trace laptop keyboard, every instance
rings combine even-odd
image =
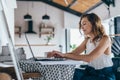
[[[40,59],[36,59],[36,61],[63,61],[67,59],[64,58],[38,58]]]

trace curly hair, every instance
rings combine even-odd
[[[79,29],[81,29],[81,21],[83,18],[87,18],[90,23],[91,23],[92,27],[92,33],[93,33],[95,37],[94,36],[93,42],[94,42],[101,38],[106,34],[103,26],[101,22],[101,19],[99,18],[100,17],[95,14],[96,13],[91,13],[89,14],[83,14],[81,17],[79,24]]]

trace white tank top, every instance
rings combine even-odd
[[[103,54],[89,63],[87,64],[90,66],[95,68],[96,69],[101,69],[105,67],[111,67],[113,64],[112,60],[111,57],[112,59],[111,55],[107,55],[103,53]],[[90,41],[90,39],[89,39],[86,45],[86,53],[89,53],[93,50],[98,46],[99,42],[98,43],[97,41],[95,46],[93,42],[92,44]]]

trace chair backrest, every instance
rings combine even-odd
[[[120,36],[116,36],[118,37],[114,37],[113,39],[112,48],[111,46],[112,52],[113,53],[115,57],[120,57]]]
[[[18,60],[21,60],[26,59],[26,55],[24,50],[21,46],[21,48],[17,48],[16,51],[17,56]]]
[[[2,54],[0,55],[6,56],[10,56],[10,52],[8,46],[2,46]]]

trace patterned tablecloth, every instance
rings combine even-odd
[[[58,64],[58,60],[55,65],[55,63],[54,61],[50,61],[46,63],[54,63],[54,64],[47,64],[49,65],[41,63],[40,61],[26,60],[21,60],[20,62],[20,66],[22,70],[22,71],[29,72],[40,72],[43,77],[38,79],[39,80],[72,80],[74,72],[76,65],[75,63],[74,65],[72,61],[72,63],[70,62],[69,61],[68,63],[70,63],[71,63],[71,64],[67,64],[67,63],[67,62],[66,62],[62,62],[64,61],[60,62],[60,60],[58,65],[57,62]],[[59,64],[61,63],[62,63],[63,64]]]

